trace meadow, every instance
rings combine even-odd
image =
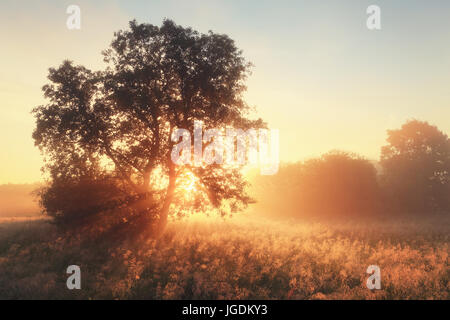
[[[449,299],[449,224],[440,222],[412,223],[408,221],[360,223],[328,223],[289,221],[276,221],[248,216],[224,219],[202,218],[171,222],[163,237],[157,240],[148,237],[138,240],[123,241],[114,245],[109,241],[84,239],[80,236],[64,237],[46,220],[5,220],[0,222],[0,299]],[[73,264],[81,266],[82,290],[68,290],[66,286],[66,268]],[[381,290],[372,291],[366,288],[366,270],[369,265],[378,265],[381,270]]]

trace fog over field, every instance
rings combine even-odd
[[[407,221],[395,223],[350,224],[330,225],[317,223],[281,222],[244,216],[239,218],[200,218],[171,223],[163,237],[157,240],[149,238],[140,242],[125,242],[112,246],[112,241],[101,238],[94,242],[77,236],[66,238],[58,236],[53,226],[43,221],[0,223],[0,298],[5,299],[236,299],[449,299],[449,224],[425,223],[420,226]],[[67,290],[65,270],[69,264],[79,265],[83,271],[82,290]],[[370,291],[366,288],[367,275],[366,270],[369,265],[378,265],[381,270],[381,290]]]
[[[37,195],[34,193],[40,186],[40,184],[37,183],[33,184],[8,184],[0,185],[0,218],[11,217],[27,217],[39,215],[39,208]]]
[[[428,219],[384,218],[366,220],[353,218],[313,221],[309,218],[290,217],[282,212],[262,215],[258,213],[257,206],[241,214],[224,218],[201,215],[171,221],[163,237],[154,240],[148,230],[137,239],[121,240],[110,234],[70,233],[65,235],[41,215],[30,192],[39,185],[2,185],[2,209],[8,211],[0,217],[0,299],[449,299],[449,262],[450,224],[447,218]],[[79,265],[83,271],[82,290],[67,291],[65,270],[69,264]],[[381,290],[370,291],[366,286],[368,265],[378,265],[381,270]],[[278,215],[281,219],[273,219]]]

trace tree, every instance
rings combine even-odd
[[[171,151],[175,143],[171,138],[172,132],[179,127],[193,132],[195,120],[202,121],[204,129],[213,128],[237,127],[245,129],[265,126],[262,120],[248,120],[249,110],[241,95],[246,88],[244,84],[250,66],[228,36],[214,33],[200,34],[190,28],[184,28],[167,19],[161,27],[130,21],[130,29],[116,32],[110,47],[103,52],[106,70],[94,72],[65,60],[58,69],[49,69],[49,83],[43,87],[44,95],[50,103],[35,108],[36,126],[33,138],[46,157],[46,169],[50,174],[50,180],[74,181],[90,172],[95,176],[112,175],[124,193],[132,194],[150,193],[159,206],[156,214],[158,233],[164,229],[171,206],[176,201],[177,187],[188,172],[196,176],[197,189],[202,191],[191,207],[195,210],[205,207],[205,199],[209,200],[208,205],[218,208],[228,205],[235,212],[252,201],[245,191],[246,184],[238,168],[221,166],[216,164],[198,167],[178,166],[170,159]]]
[[[304,172],[302,181],[306,210],[328,216],[338,215],[349,216],[362,216],[373,213],[379,209],[379,189],[376,170],[374,166],[370,161],[355,154],[338,151],[333,151],[324,155],[318,159],[313,159],[305,162],[303,170]]]
[[[272,207],[270,211],[277,212],[279,215],[320,217],[365,216],[374,213],[379,210],[380,194],[376,169],[371,162],[355,154],[339,151],[332,151],[319,157],[302,162],[282,166],[276,176],[258,177],[255,184],[259,187],[256,192],[257,205],[262,207],[260,211],[267,207]],[[282,198],[275,199],[272,195],[276,193],[284,194]]]
[[[450,141],[447,135],[440,131],[437,127],[418,120],[411,120],[402,125],[401,129],[389,130],[387,140],[389,144],[382,148],[381,156],[382,176],[383,186],[391,200],[398,210],[417,212],[448,211],[450,207],[450,185],[449,181],[450,165]]]

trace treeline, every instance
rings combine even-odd
[[[447,135],[426,122],[411,120],[404,124],[399,130],[388,130],[387,146],[382,147],[380,160],[377,162],[368,160],[356,154],[339,151],[332,151],[318,158],[296,163],[282,165],[277,175],[269,176],[255,175],[252,179],[252,192],[257,201],[254,207],[256,211],[272,215],[282,216],[343,217],[403,214],[430,215],[435,214],[448,214],[450,210],[450,141]]]

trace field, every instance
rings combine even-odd
[[[138,242],[127,242],[114,246],[107,241],[91,241],[74,238],[66,239],[58,235],[51,224],[44,220],[13,221],[9,220],[0,222],[0,299],[7,299],[449,299],[449,223],[423,223],[419,226],[406,222],[389,223],[383,222],[356,225],[351,223],[330,226],[309,222],[281,222],[245,217],[237,219],[201,219],[172,222],[164,236],[157,240],[149,238]],[[73,264],[81,266],[82,290],[67,290],[66,285],[66,267]],[[366,289],[367,267],[373,264],[381,268],[381,290]]]

